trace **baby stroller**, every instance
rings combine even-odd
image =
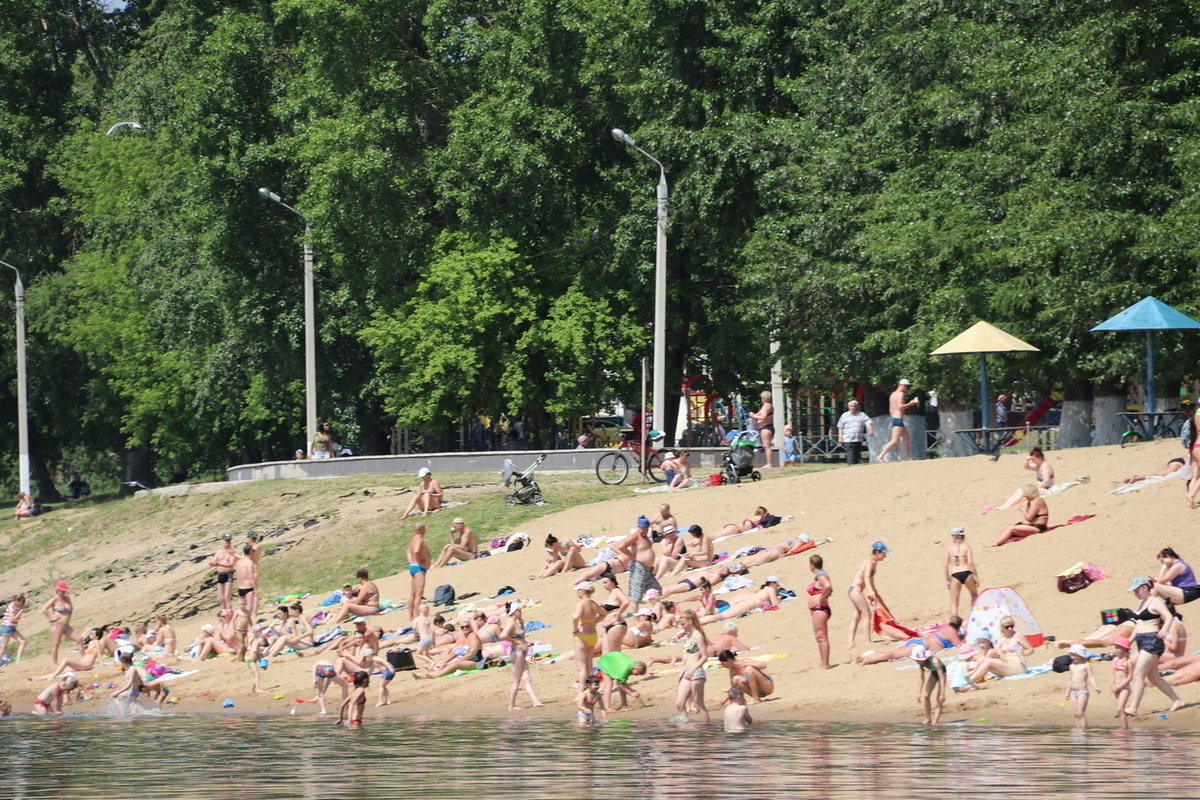
[[[522,472],[518,471],[510,459],[505,459],[502,474],[505,487],[516,485],[515,491],[505,497],[506,505],[513,506],[520,504],[531,504],[540,506],[546,504],[537,482],[533,479],[533,474],[538,466],[545,460],[547,454],[542,454],[532,465]]]
[[[761,475],[754,467],[754,453],[759,444],[759,432],[746,430],[734,434],[730,440],[730,449],[723,454],[723,469],[726,483],[734,484],[739,483],[742,478],[748,477],[753,481],[761,480]]]

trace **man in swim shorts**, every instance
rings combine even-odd
[[[908,460],[911,455],[910,450],[911,444],[910,439],[904,424],[903,414],[905,410],[918,404],[918,400],[905,401],[905,395],[912,385],[908,379],[899,380],[897,387],[889,396],[889,419],[891,432],[889,441],[875,459],[877,463],[884,463],[885,457],[899,443],[903,442],[903,460]]]
[[[649,589],[661,590],[661,586],[654,574],[655,553],[649,535],[649,520],[643,516],[638,518],[636,526],[627,537],[615,546],[616,551],[630,558],[628,570],[630,575],[628,595],[635,611]]]
[[[254,544],[248,543],[243,546],[243,554],[236,559],[235,566],[235,575],[240,605],[248,614],[253,615],[257,614],[257,580],[258,576],[256,564],[253,558]]]
[[[411,621],[418,615],[426,580],[426,575],[431,565],[431,554],[425,539],[426,528],[424,522],[418,522],[415,527],[413,535],[408,545],[407,552],[409,563],[408,570],[411,578],[409,600],[409,616]]]
[[[234,576],[234,566],[237,559],[237,555],[232,546],[232,534],[227,533],[222,536],[222,542],[209,565],[216,569],[216,577],[220,609],[232,609],[232,583]]]

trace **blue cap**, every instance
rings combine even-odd
[[[649,528],[650,524],[649,519],[645,516],[640,516],[636,522],[636,527],[643,528]]]
[[[886,554],[891,554],[891,552],[883,541],[875,541],[872,546],[872,551],[878,551],[883,552]]]
[[[1134,578],[1131,582],[1127,591],[1132,592],[1141,586],[1149,586],[1150,582],[1149,579],[1143,576],[1139,576]]]

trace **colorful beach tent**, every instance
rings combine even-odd
[[[1146,341],[1146,411],[1155,412],[1154,369],[1154,331],[1176,329],[1200,329],[1200,323],[1153,297],[1147,296],[1137,303],[1127,308],[1091,329],[1091,331],[1145,331]]]
[[[986,359],[987,353],[1040,352],[1039,348],[1033,346],[984,321],[980,321],[933,351],[930,355],[978,354],[979,359],[981,416],[981,428],[990,428],[991,409],[988,400],[988,385]]]
[[[986,637],[995,643],[1000,634],[999,620],[1006,616],[1012,616],[1016,622],[1016,631],[1026,636],[1033,647],[1040,647],[1044,642],[1044,637],[1036,620],[1018,593],[1010,587],[989,588],[980,593],[967,621],[967,643],[973,643],[977,637]]]

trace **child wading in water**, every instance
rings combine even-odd
[[[1072,663],[1069,668],[1069,680],[1065,698],[1071,700],[1075,721],[1075,726],[1079,728],[1087,728],[1086,710],[1088,703],[1089,692],[1087,688],[1089,681],[1094,691],[1100,692],[1091,666],[1087,659],[1087,651],[1082,645],[1076,644],[1071,647],[1069,651]]]
[[[577,698],[577,713],[579,724],[585,726],[595,724],[596,720],[595,711],[598,706],[601,714],[606,716],[607,712],[603,705],[602,698],[600,694],[600,678],[594,675],[589,675],[585,680],[583,689]]]
[[[353,681],[353,688],[342,704],[337,725],[341,725],[345,718],[348,725],[361,725],[363,721],[363,711],[367,701],[367,691],[370,679],[368,673],[364,671],[359,671],[354,674]],[[350,712],[346,720],[348,708]]]
[[[923,706],[925,715],[924,724],[939,724],[942,716],[947,682],[947,671],[942,661],[928,652],[924,647],[918,646],[910,652],[910,658],[917,662],[920,678],[918,700]],[[936,706],[932,706],[932,699],[936,688]]]
[[[1110,686],[1117,705],[1117,717],[1121,720],[1122,728],[1128,729],[1128,718],[1124,711],[1130,692],[1131,671],[1130,652],[1132,643],[1127,637],[1118,637],[1112,642],[1118,651],[1112,662],[1112,669]]]
[[[727,693],[726,705],[723,717],[725,732],[745,732],[753,721],[744,696],[744,691],[740,688],[735,686],[730,688]]]

